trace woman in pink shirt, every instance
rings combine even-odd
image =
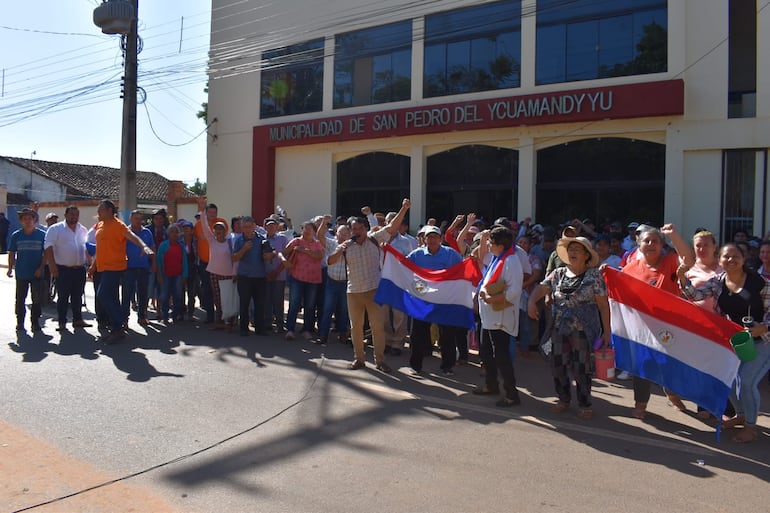
[[[223,319],[220,281],[226,280],[235,281],[237,265],[232,259],[232,249],[226,238],[226,225],[222,222],[216,222],[213,227],[213,231],[206,222],[202,222],[202,232],[209,244],[208,263],[206,269],[209,274],[213,290],[215,314],[215,325],[212,329],[225,329],[225,320],[234,327],[235,318]],[[199,198],[199,212],[201,219],[206,219],[205,206],[206,198]]]
[[[289,270],[289,307],[286,320],[286,339],[291,340],[295,338],[296,322],[300,307],[302,304],[305,320],[302,335],[307,340],[312,338],[311,328],[312,316],[315,304],[317,289],[322,280],[321,261],[324,254],[324,246],[316,239],[316,226],[310,221],[306,221],[301,226],[301,235],[291,240],[286,247],[281,258],[284,266]]]

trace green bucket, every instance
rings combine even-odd
[[[739,331],[730,338],[730,342],[741,362],[747,362],[751,361],[757,356],[754,339],[748,331]]]

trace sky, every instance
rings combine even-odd
[[[102,0],[26,0],[4,3],[0,23],[0,155],[62,162],[120,167],[122,107],[120,84],[123,68],[119,35],[103,35],[93,21],[93,11]],[[187,0],[180,2],[140,0],[138,4],[139,34],[144,46],[139,56],[139,84],[146,92],[146,102],[137,106],[137,170],[156,172],[168,178],[191,184],[197,179],[206,182],[206,125],[196,114],[205,100],[206,71],[211,15],[211,0]]]

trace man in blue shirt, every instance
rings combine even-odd
[[[425,234],[426,246],[417,248],[406,257],[420,267],[432,270],[440,270],[448,268],[462,261],[461,255],[453,249],[441,244],[442,238],[440,229],[435,226],[427,225],[420,231]],[[411,348],[410,365],[415,372],[422,372],[423,359],[431,354],[431,348],[430,323],[416,319],[414,319],[410,341]],[[457,358],[456,351],[458,337],[464,336],[466,329],[453,326],[439,326],[439,341],[442,357],[441,370],[444,375],[452,375]]]
[[[138,323],[143,326],[148,326],[147,310],[148,302],[148,294],[150,271],[154,261],[154,256],[147,255],[142,248],[134,244],[126,244],[127,268],[124,274],[124,279],[122,291],[122,307],[124,323],[127,327],[130,313],[130,306],[136,297]],[[140,210],[133,210],[130,216],[130,229],[136,235],[149,247],[154,247],[155,239],[152,231],[143,226],[144,216]]]
[[[261,236],[256,233],[256,224],[252,216],[244,216],[241,220],[242,233],[233,238],[233,259],[237,264],[237,285],[240,302],[240,336],[247,336],[249,332],[249,308],[252,301],[254,305],[254,322],[256,335],[265,335],[264,320],[265,281],[266,281],[265,261],[274,258],[275,254],[269,243]]]
[[[45,265],[44,248],[45,232],[37,228],[35,224],[35,212],[27,207],[17,212],[22,226],[10,236],[7,277],[12,277],[15,269],[16,275],[16,301],[15,308],[17,320],[17,331],[23,331],[26,312],[26,307],[25,303],[28,292],[31,288],[32,303],[31,314],[31,328],[33,332],[40,332],[39,319],[41,315],[43,294],[44,294],[44,269]]]

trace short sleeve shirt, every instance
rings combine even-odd
[[[26,280],[31,280],[35,279],[34,273],[40,267],[43,257],[45,232],[36,228],[32,233],[27,234],[21,229],[14,232],[11,236],[8,250],[15,253],[15,270],[17,279]]]
[[[314,258],[304,252],[294,251],[291,256],[293,266],[290,272],[292,277],[303,282],[317,284],[322,282],[321,261]],[[294,247],[304,247],[313,250],[317,250],[323,253],[325,248],[317,239],[310,243],[304,241],[300,236],[288,243]]]
[[[680,295],[679,284],[676,273],[679,263],[678,255],[675,253],[669,253],[661,257],[659,265],[654,268],[647,266],[643,258],[630,258],[622,270],[623,273],[628,274],[654,287],[659,288],[676,295]]]
[[[101,272],[106,271],[124,271],[127,267],[127,256],[126,252],[127,232],[131,229],[117,218],[112,218],[106,221],[100,221],[96,227],[96,263],[97,271]]]

